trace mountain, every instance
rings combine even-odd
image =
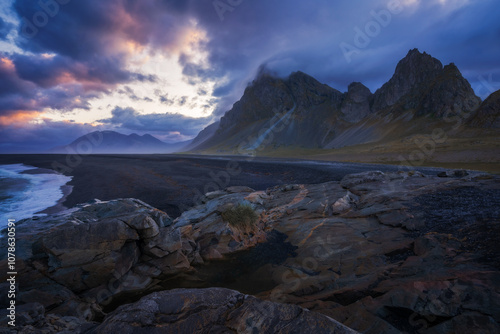
[[[442,124],[454,116],[472,113],[479,108],[481,101],[475,94],[470,85],[453,63],[445,66],[437,59],[414,48],[398,63],[391,79],[380,88],[373,93],[361,83],[353,82],[348,87],[348,91],[344,93],[319,82],[311,76],[298,71],[285,78],[279,78],[262,72],[245,90],[243,95],[212,129],[213,133],[208,139],[206,132],[193,140],[192,151],[211,153],[235,153],[246,154],[258,151],[270,151],[278,149],[317,148],[333,149],[342,147],[404,138],[409,135],[423,132],[431,123],[450,128],[451,124]]]
[[[390,80],[374,93],[373,111],[389,110],[393,111],[410,110],[416,110],[416,116],[427,115],[442,118],[446,115],[455,114],[460,111],[468,113],[478,108],[481,100],[476,96],[469,83],[461,74],[457,67],[452,63],[443,67],[440,61],[425,53],[420,53],[417,49],[409,50],[408,55],[398,63],[394,74]]]
[[[432,82],[439,74],[442,70],[443,66],[441,62],[426,53],[420,53],[416,48],[408,52],[407,56],[398,63],[394,74],[389,81],[376,91],[374,98],[373,109],[380,110],[389,107],[397,103],[402,97],[409,96],[420,90],[422,86]]]
[[[198,134],[196,138],[190,141],[181,149],[188,151],[196,147],[201,144],[208,139],[212,137],[215,132],[218,128],[220,123],[221,122],[217,121],[206,127]]]
[[[272,130],[273,135],[273,142],[274,146],[287,145],[303,145],[309,147],[315,147],[322,144],[332,124],[336,122],[340,115],[331,114],[332,109],[339,109],[342,101],[342,93],[318,81],[305,73],[295,72],[285,79],[273,77],[267,74],[263,74],[256,78],[250,86],[246,88],[243,97],[220,119],[220,123],[213,136],[196,147],[197,150],[215,147],[228,147],[232,149],[244,150],[268,138]],[[199,138],[195,138],[193,142],[197,142]]]
[[[371,113],[370,101],[371,103],[372,94],[368,88],[361,83],[357,82],[352,82],[348,87],[348,92],[346,93],[341,106],[341,111],[343,115],[343,119],[349,122],[353,123],[358,122],[362,119]]]
[[[500,129],[500,89],[490,95],[481,105],[477,111],[473,114],[469,120],[469,125],[473,127],[478,128]]]
[[[185,142],[170,144],[161,141],[149,134],[139,135],[134,133],[129,135],[125,135],[114,131],[95,131],[78,138],[66,146],[57,147],[50,150],[49,153],[62,153],[64,154],[74,152],[81,154],[141,154],[164,153],[170,153],[178,151],[190,143]]]

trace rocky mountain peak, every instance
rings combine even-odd
[[[416,70],[420,69],[421,71],[428,72],[437,71],[443,68],[442,63],[437,59],[433,57],[429,54],[425,52],[422,53],[416,48],[409,51],[407,55],[399,62],[396,68],[395,74],[403,72],[417,72]]]
[[[232,108],[221,118],[218,133],[235,130],[239,127],[263,119],[272,117],[276,113],[280,113],[293,107],[294,103],[290,90],[283,79],[274,76],[266,72],[260,71],[256,78],[252,82],[245,90],[241,99],[234,104]]]
[[[458,68],[453,62],[443,68],[433,80],[429,80],[428,82],[417,87],[412,94],[406,97],[406,105],[417,110],[416,115],[431,115],[432,117],[445,118],[462,113],[469,113],[477,109],[481,103],[481,99],[476,96],[470,84],[462,75]]]
[[[473,127],[480,128],[500,129],[500,90],[493,93],[484,101],[476,112],[472,116],[469,121],[469,125]]]
[[[233,107],[221,120],[221,129],[234,128],[235,123],[245,123],[245,124],[272,117],[276,114],[290,110],[294,105],[305,108],[323,103],[328,99],[332,97],[336,97],[340,100],[341,93],[325,84],[321,83],[314,78],[300,71],[294,72],[286,78],[280,78],[274,75],[270,71],[264,70],[259,70],[257,77],[253,81],[246,89],[241,99],[233,105]]]
[[[325,84],[323,84],[314,78],[300,71],[291,74],[286,81],[286,83],[292,93],[295,103],[300,107],[308,107],[321,104],[330,98],[340,97],[343,94]]]
[[[372,93],[366,86],[359,82],[352,82],[348,87],[348,91],[346,94],[341,106],[341,112],[344,114],[343,119],[347,121],[352,123],[357,122],[366,116],[370,113],[370,101],[372,97]]]
[[[405,58],[400,61],[397,66],[394,74],[391,79],[378,90],[375,93],[374,109],[378,111],[393,105],[400,100],[400,98],[410,93],[421,86],[433,81],[441,72],[443,68],[442,63],[437,59],[424,52],[422,54],[417,48],[409,51]]]
[[[371,91],[366,86],[359,82],[352,82],[348,87],[348,91],[347,93],[349,98],[350,98],[356,102],[362,102],[364,101],[372,95]]]
[[[445,77],[447,79],[456,79],[465,80],[462,75],[460,71],[457,66],[453,63],[444,66],[444,67],[441,75]]]

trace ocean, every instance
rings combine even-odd
[[[73,178],[71,177],[39,170],[35,167],[21,164],[11,164],[7,165],[0,165],[0,229],[4,228],[8,223],[8,219],[14,219],[16,222],[22,219],[29,218],[36,216],[45,216],[45,214],[39,212],[56,205],[63,196],[61,188]],[[35,169],[35,173],[30,174],[21,172]]]

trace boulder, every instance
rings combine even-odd
[[[252,189],[240,187],[221,197],[217,197],[203,205],[186,212],[174,222],[164,213],[138,200],[132,199],[123,199],[108,201],[95,200],[54,216],[50,216],[18,223],[17,231],[19,252],[18,269],[21,279],[18,299],[21,304],[30,305],[37,302],[55,316],[75,316],[88,320],[102,317],[106,309],[116,301],[159,289],[183,275],[196,272],[195,266],[205,265],[207,261],[222,260],[235,253],[249,249],[266,240],[266,226],[260,220],[245,230],[232,226],[223,220],[220,214],[227,206],[243,202]],[[202,282],[209,276],[197,277],[193,275],[192,280]],[[30,233],[33,226],[40,232],[35,237]],[[2,260],[0,267],[7,268],[7,260]],[[27,316],[26,325],[31,325]],[[261,204],[255,203],[256,209]],[[1,302],[8,303],[8,299]]]
[[[377,182],[382,181],[386,179],[386,177],[384,173],[380,171],[370,171],[368,172],[364,172],[355,174],[351,174],[347,175],[340,181],[340,185],[344,188],[349,189],[357,185],[372,182]]]
[[[346,195],[336,201],[332,206],[332,214],[335,215],[341,214],[346,212],[352,209],[359,200],[359,197],[355,195],[348,191]]]
[[[93,329],[89,333],[129,333],[143,331],[150,333],[227,333],[231,332],[246,333],[339,333],[357,333],[327,316],[306,310],[294,305],[279,304],[260,300],[254,297],[231,290],[220,288],[209,288],[207,289],[177,289],[169,291],[157,292],[144,297],[138,302],[122,306],[106,317],[103,323]]]
[[[436,175],[439,177],[455,177],[459,178],[464,177],[469,175],[469,173],[465,170],[449,170],[451,171],[446,171],[440,172]]]

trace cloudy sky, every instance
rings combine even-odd
[[[500,12],[497,0],[315,0],[309,1],[283,0],[3,0],[0,4],[0,153],[34,151],[68,143],[80,136],[92,131],[109,129],[124,133],[149,133],[164,141],[171,142],[190,139],[206,126],[219,118],[238,100],[260,66],[264,65],[282,76],[300,70],[341,91],[346,91],[349,82],[360,81],[374,91],[390,78],[398,61],[412,48],[426,51],[446,64],[454,62],[481,98],[500,88]]]

